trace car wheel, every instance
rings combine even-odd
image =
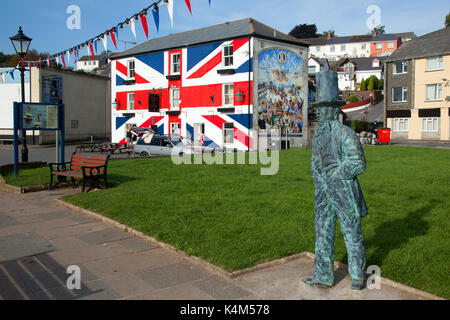
[[[144,151],[145,152],[141,152],[140,156],[143,157],[149,157],[149,154],[148,153]]]

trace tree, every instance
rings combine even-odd
[[[366,85],[364,78],[362,78],[360,85],[360,91],[365,91],[367,90]]]
[[[289,33],[289,35],[294,37],[298,39],[312,38],[316,38],[320,36],[317,33],[317,28],[315,24],[302,24],[294,27]]]
[[[337,35],[335,35],[335,30],[327,30],[329,31],[325,31],[318,37],[324,38],[328,37],[330,35],[331,38],[333,38]]]
[[[375,83],[373,82],[375,82],[373,77],[370,77],[369,79],[369,83],[367,87],[367,90],[370,91],[374,91],[375,87]]]
[[[449,12],[446,17],[445,20],[445,27],[448,28],[450,27],[450,12]]]

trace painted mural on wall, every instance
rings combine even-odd
[[[257,112],[259,129],[281,129],[281,134],[298,135],[302,133],[305,113],[303,111],[304,101],[308,100],[303,86],[307,85],[304,74],[304,61],[297,55],[287,50],[279,49],[269,49],[258,54],[258,108]]]

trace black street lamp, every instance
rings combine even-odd
[[[21,57],[21,62],[23,59],[27,53],[32,40],[32,39],[25,36],[23,32],[21,27],[19,27],[18,34],[10,38],[10,39],[17,54]],[[26,140],[26,131],[22,129],[22,150],[21,148],[22,156],[22,162],[28,162],[28,152]],[[19,70],[21,73],[21,84],[22,102],[25,103],[25,89],[24,74],[26,70],[23,63],[19,63]]]

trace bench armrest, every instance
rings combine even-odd
[[[50,169],[50,171],[55,171],[54,169],[56,168],[56,171],[65,171],[67,170],[67,164],[71,165],[71,161],[67,161],[69,162],[53,163],[48,163],[48,165]]]
[[[81,166],[82,172],[83,172],[83,176],[102,176],[105,174],[106,170],[106,163],[105,165],[97,166]],[[101,170],[103,167],[103,172],[101,172]]]

